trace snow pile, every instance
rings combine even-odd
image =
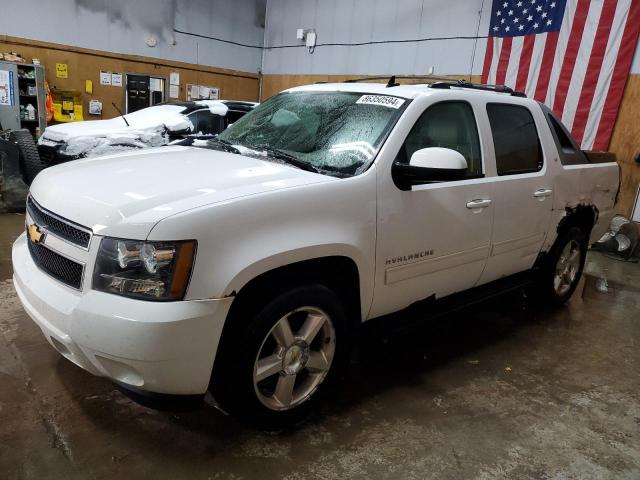
[[[167,104],[163,105],[157,105],[139,110],[128,114],[124,116],[132,128],[149,128],[163,124],[168,120],[175,117],[182,117],[181,112],[187,108],[182,105]],[[117,118],[123,124],[122,118]]]
[[[168,141],[167,129],[163,126],[142,130],[136,130],[132,129],[124,132],[116,132],[99,136],[80,136],[69,138],[61,151],[64,155],[75,156],[83,155],[86,156],[94,156],[103,154],[114,151],[122,151],[123,149],[152,147],[165,145]]]
[[[200,100],[195,102],[196,105],[207,107],[212,114],[223,116],[227,115],[228,109],[227,105],[220,101],[214,100]]]
[[[84,156],[88,157],[121,151],[133,148],[155,147],[165,145],[169,142],[168,132],[187,132],[193,129],[193,125],[189,119],[180,113],[186,108],[179,105],[157,105],[113,119],[62,124],[48,127],[40,139],[38,143],[52,146],[62,144],[61,153],[71,156]],[[129,125],[125,124],[125,118]]]
[[[169,118],[164,121],[164,125],[169,131],[174,132],[183,132],[192,131],[194,127],[191,121],[187,117],[180,115],[176,115],[170,118]]]

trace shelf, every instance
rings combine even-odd
[[[20,94],[18,95],[21,97],[26,97],[37,98],[37,95]]]
[[[21,119],[20,122],[23,123],[27,122],[28,123],[36,123],[40,121],[37,119],[33,120],[29,119]]]
[[[24,80],[35,81],[36,79],[31,77],[19,76],[18,77],[19,80]]]

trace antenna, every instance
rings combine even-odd
[[[111,102],[113,107],[114,107],[129,128],[130,125],[123,114],[122,113],[120,109],[116,106],[115,102]]]
[[[393,87],[401,85],[400,84],[396,82],[396,77],[397,76],[393,75],[389,78],[389,80],[386,86],[388,88]]]

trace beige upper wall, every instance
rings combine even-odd
[[[635,156],[640,153],[640,99],[640,74],[629,75],[614,128],[609,150],[616,153],[622,171],[621,182],[621,188],[617,206],[617,212],[630,218],[638,188],[640,184],[640,164],[634,161]]]

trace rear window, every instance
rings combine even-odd
[[[486,105],[491,128],[496,158],[497,175],[511,175],[541,171],[543,164],[543,157],[540,143],[533,117],[527,108],[515,105],[492,103]]]
[[[589,163],[589,159],[584,154],[577,145],[566,128],[547,106],[542,106],[546,118],[551,130],[560,158],[562,165],[572,165]]]
[[[234,123],[241,118],[247,113],[244,111],[229,110],[227,114],[227,122],[229,125]]]

